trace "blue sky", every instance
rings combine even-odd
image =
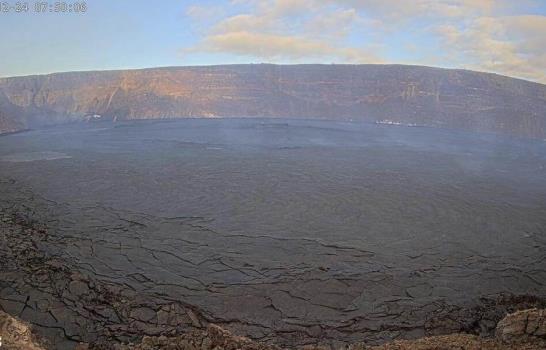
[[[546,83],[546,1],[536,0],[280,0],[183,1],[88,0],[86,14],[64,13],[35,14],[32,1],[28,13],[0,12],[0,27],[3,37],[0,43],[0,76],[39,74],[63,71],[137,68],[178,65],[201,65],[235,63],[405,63],[470,69],[494,72]]]

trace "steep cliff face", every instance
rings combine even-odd
[[[19,131],[25,129],[25,124],[26,126],[23,109],[11,103],[7,97],[0,92],[0,133],[7,133]]]
[[[20,124],[31,127],[47,124],[89,119],[92,115],[99,115],[103,118],[134,119],[198,117],[280,117],[360,120],[374,122],[412,124],[502,133],[531,137],[546,137],[546,85],[485,73],[414,66],[389,65],[228,65],[204,67],[177,67],[122,71],[60,73],[51,75],[8,78],[0,79],[0,90],[11,104],[23,110],[16,117]],[[0,103],[0,114],[4,108]]]

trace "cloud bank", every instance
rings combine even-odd
[[[227,3],[215,3],[211,5],[193,4],[186,9],[186,15],[195,23],[198,43],[182,49],[183,55],[210,54],[220,54],[243,58],[255,62],[299,63],[308,62],[335,63],[396,63],[419,64],[461,68],[493,72],[546,83],[546,19],[544,5],[532,0],[511,1],[502,0],[354,0],[233,0]]]

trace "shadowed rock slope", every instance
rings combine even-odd
[[[10,102],[8,98],[0,92],[0,133],[8,133],[15,132],[26,129],[26,123],[24,118],[21,117],[26,113],[19,107]]]
[[[500,133],[529,137],[546,138],[546,85],[492,74],[415,66],[391,65],[280,65],[260,64],[189,67],[175,67],[119,71],[77,72],[0,79],[0,133],[48,124],[97,119],[144,119],[198,117],[282,117],[351,120],[451,128]]]

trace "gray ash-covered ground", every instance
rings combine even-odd
[[[145,335],[173,335],[215,323],[239,335],[284,347],[307,344],[380,343],[393,338],[409,338],[462,331],[489,335],[507,311],[546,305],[546,142],[535,140],[521,140],[437,130],[323,122],[243,120],[190,120],[165,123],[108,124],[34,131],[0,138],[0,305],[3,310],[35,325],[56,348],[75,346],[78,342],[103,343],[135,341]]]

